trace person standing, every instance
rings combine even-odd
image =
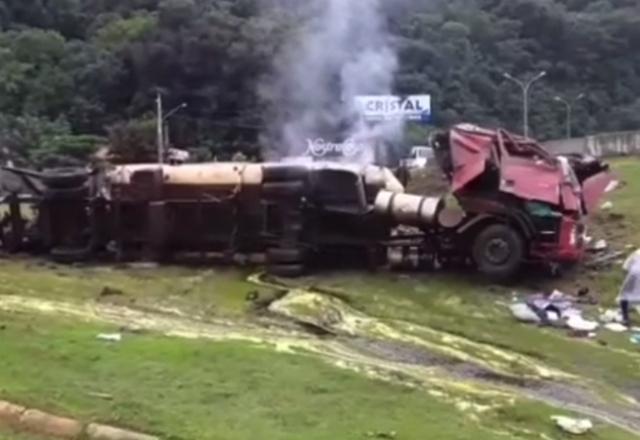
[[[627,273],[626,277],[619,294],[618,299],[624,324],[630,328],[631,324],[630,314],[631,310],[631,306],[640,305],[640,248],[630,255],[624,263],[623,268]]]

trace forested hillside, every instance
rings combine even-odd
[[[153,126],[147,120],[153,116],[156,89],[162,89],[168,109],[185,102],[189,106],[171,118],[172,143],[182,147],[199,147],[202,157],[239,148],[256,148],[274,103],[267,100],[259,87],[273,73],[275,57],[305,19],[317,12],[323,0],[1,0],[0,5],[0,146],[32,162],[63,154],[80,158],[109,137],[117,145],[152,143]],[[434,125],[443,126],[463,120],[521,130],[521,93],[517,86],[503,78],[504,71],[523,78],[547,69],[548,76],[533,87],[531,105],[533,134],[546,139],[564,135],[564,108],[552,99],[559,94],[568,100],[584,92],[587,97],[576,105],[576,133],[640,128],[640,3],[636,0],[386,0],[383,16],[399,59],[394,91],[401,94],[430,93],[434,100]]]

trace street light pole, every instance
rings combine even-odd
[[[559,96],[557,96],[553,99],[557,102],[564,104],[566,108],[566,134],[568,140],[572,137],[572,125],[573,107],[575,103],[576,103],[586,96],[583,94],[579,94],[572,102]]]
[[[163,140],[164,144],[163,145],[163,150],[170,145],[169,130],[169,126],[166,122],[169,118],[179,111],[187,107],[187,104],[183,102],[179,105],[171,110],[162,118]]]
[[[159,164],[163,164],[164,160],[164,139],[163,128],[164,120],[163,116],[162,95],[158,89],[156,96],[157,130],[157,159]]]
[[[529,138],[529,94],[531,87],[533,84],[547,75],[547,71],[542,71],[537,75],[526,82],[520,80],[508,73],[504,73],[503,77],[515,83],[521,87],[523,95],[523,132],[525,137]]]

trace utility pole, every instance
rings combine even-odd
[[[547,75],[547,71],[543,71],[528,81],[526,82],[520,80],[508,73],[504,73],[503,77],[515,83],[522,88],[523,95],[523,132],[525,137],[528,138],[529,136],[529,92],[533,84]]]
[[[576,103],[581,100],[585,98],[585,94],[581,93],[572,101],[563,98],[559,96],[554,97],[554,101],[564,104],[566,108],[566,136],[569,140],[572,136],[572,126],[573,108]]]
[[[157,149],[158,161],[159,165],[164,163],[164,139],[163,128],[164,122],[162,100],[162,96],[160,91],[158,90],[156,95],[157,129]]]
[[[174,108],[161,118],[161,122],[163,133],[163,150],[170,146],[169,125],[167,121],[172,116],[179,111],[183,109],[187,108],[187,104],[183,102],[181,104]]]

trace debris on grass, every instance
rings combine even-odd
[[[366,437],[370,438],[381,439],[392,440],[396,438],[398,434],[394,431],[386,432],[375,432],[371,431],[366,433]]]
[[[606,329],[616,333],[622,333],[627,331],[628,329],[626,326],[620,323],[616,322],[612,322],[610,323],[609,323],[604,326]]]
[[[611,201],[607,201],[601,205],[601,209],[605,211],[608,211],[612,209],[613,208],[613,204]]]
[[[95,392],[88,392],[87,394],[88,396],[98,398],[104,400],[113,400],[113,395],[105,393]]]
[[[540,316],[533,311],[527,304],[523,303],[518,303],[510,305],[510,309],[512,314],[517,320],[521,322],[526,323],[538,324],[542,322]]]
[[[121,342],[122,338],[122,334],[120,333],[102,333],[97,335],[97,339],[100,340],[108,342]]]
[[[591,247],[590,245],[590,250],[594,252],[600,252],[605,251],[608,247],[608,243],[605,239],[600,239],[595,242]]]
[[[114,288],[107,286],[105,286],[101,291],[99,295],[102,298],[116,296],[122,296],[125,294],[122,290]]]
[[[569,315],[566,320],[567,326],[572,330],[578,332],[584,332],[589,333],[593,332],[598,329],[599,325],[597,322],[588,320],[583,317],[579,310],[577,313]]]
[[[551,418],[556,424],[559,428],[566,432],[570,434],[577,435],[583,435],[587,433],[593,429],[593,423],[588,419],[579,419],[563,416],[552,416]]]
[[[609,309],[605,311],[600,315],[600,322],[607,324],[612,323],[623,323],[623,319],[621,311],[618,309]]]

